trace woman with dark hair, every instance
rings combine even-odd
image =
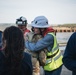
[[[24,52],[25,47],[24,44],[24,37],[22,32],[18,27],[12,26],[7,28],[6,28],[3,33],[3,39],[2,37],[3,45],[2,50],[3,48],[2,53],[0,50],[0,75],[32,75],[32,67],[31,56],[28,54]]]

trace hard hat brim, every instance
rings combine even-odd
[[[44,26],[38,25],[32,23],[31,25],[32,27],[41,28],[47,28],[51,26],[49,24]]]

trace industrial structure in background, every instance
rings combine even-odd
[[[55,25],[51,26],[55,29],[56,32],[76,32],[76,24],[71,25],[73,24],[70,24],[66,25],[59,25],[53,26]]]

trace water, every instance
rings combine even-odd
[[[13,25],[13,26],[17,26],[14,24],[0,24],[0,29],[2,32],[5,28]]]
[[[62,33],[58,32],[56,35],[58,43],[66,43],[67,44],[68,41],[70,37],[73,33],[74,32],[60,32]],[[65,46],[63,45],[59,47],[61,51],[62,50],[65,50],[66,45]]]
[[[62,33],[58,32],[56,35],[57,39],[59,43],[67,43],[68,40],[73,32],[60,32]]]
[[[57,32],[56,36],[57,38],[58,43],[67,43],[68,40],[73,32]],[[16,25],[14,24],[9,24],[11,25],[7,24],[0,24],[0,30],[2,30],[2,31],[7,27],[12,25]],[[60,48],[60,50],[65,50],[65,47],[67,46],[62,46],[58,48]],[[29,29],[31,28],[29,27],[28,27]]]

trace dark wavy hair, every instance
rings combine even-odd
[[[24,47],[25,49],[24,44],[24,37],[22,31],[18,28],[14,26],[9,26],[11,27],[6,28],[3,33],[3,41],[6,40],[6,45],[4,49],[5,60],[5,64],[8,65],[6,67],[6,71],[8,71],[8,74],[11,75],[21,75],[21,64],[23,57]]]

